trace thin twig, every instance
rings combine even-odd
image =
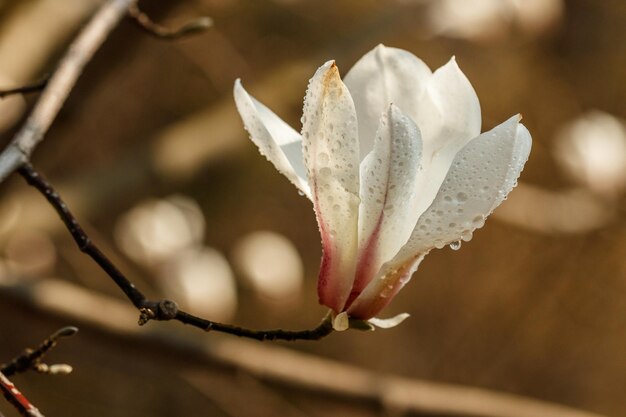
[[[309,330],[295,331],[289,331],[280,329],[272,330],[253,330],[227,324],[218,323],[195,316],[179,309],[175,301],[165,299],[156,301],[147,299],[143,293],[137,288],[89,238],[58,193],[54,189],[29,163],[25,163],[18,170],[19,174],[32,186],[38,190],[47,200],[51,204],[74,239],[80,250],[92,258],[109,276],[124,293],[140,313],[139,324],[142,325],[151,320],[175,320],[208,331],[217,331],[234,335],[263,341],[268,340],[318,340],[330,334],[333,330],[330,317],[325,318],[318,327]]]
[[[14,374],[23,372],[30,369],[33,369],[39,372],[49,373],[50,369],[54,369],[54,365],[50,366],[41,363],[42,359],[50,350],[56,346],[57,342],[60,338],[72,336],[78,332],[77,327],[69,326],[60,329],[48,337],[35,349],[27,349],[21,354],[6,364],[1,366],[0,370],[5,376],[9,377]]]
[[[5,397],[18,411],[22,416],[29,417],[44,417],[42,413],[27,399],[5,375],[0,371],[0,389]]]
[[[21,165],[29,160],[30,155],[48,130],[83,70],[85,66],[99,47],[125,14],[130,6],[135,4],[136,0],[108,0],[100,8],[70,46],[52,76],[38,101],[27,120],[8,146],[0,155],[0,182]]]
[[[170,29],[155,22],[135,4],[134,4],[129,7],[129,15],[137,25],[147,33],[160,39],[175,40],[202,32],[212,26],[213,22],[209,17],[203,16],[190,21],[175,29]]]
[[[2,90],[0,90],[0,99],[10,95],[17,94],[22,94],[34,92],[39,92],[45,88],[50,78],[50,77],[47,73],[45,76],[38,80],[32,83],[13,88]]]

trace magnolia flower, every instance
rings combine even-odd
[[[323,253],[318,283],[319,302],[335,311],[337,328],[347,328],[348,318],[366,320],[375,317],[404,286],[427,253],[447,245],[458,248],[461,240],[470,240],[474,230],[483,226],[486,217],[500,204],[515,185],[530,151],[531,137],[517,114],[488,132],[480,134],[481,120],[479,101],[471,85],[453,59],[433,73],[423,62],[409,52],[380,45],[359,60],[342,81],[334,61],[323,64],[310,80],[304,101],[301,135],[248,94],[237,79],[234,89],[236,105],[252,140],[263,155],[305,195],[312,200],[322,239]],[[377,320],[372,322],[383,327],[395,324],[407,316],[401,315],[388,322]]]

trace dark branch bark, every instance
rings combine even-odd
[[[132,303],[140,312],[139,324],[142,325],[151,320],[175,320],[201,329],[205,331],[217,331],[234,335],[263,341],[268,340],[318,340],[330,334],[333,330],[330,317],[325,318],[318,327],[309,330],[297,331],[289,331],[280,329],[272,330],[253,330],[231,325],[215,322],[192,315],[179,309],[175,301],[165,299],[156,301],[147,299],[143,293],[135,286],[89,238],[58,193],[54,189],[30,164],[26,163],[18,169],[19,174],[32,186],[38,190],[47,200],[51,204],[74,239],[80,250],[92,258],[110,277]]]
[[[32,83],[10,89],[0,90],[0,99],[10,95],[17,94],[22,94],[35,92],[39,92],[45,88],[50,78],[48,74],[42,78]]]
[[[48,366],[41,363],[42,359],[50,350],[56,346],[57,342],[60,338],[72,336],[79,331],[76,327],[69,326],[60,329],[48,337],[35,349],[27,349],[20,355],[13,359],[8,363],[1,366],[0,370],[7,378],[17,373],[20,373],[30,369],[33,369],[39,372],[48,372],[49,368]]]

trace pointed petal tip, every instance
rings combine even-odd
[[[241,80],[240,78],[237,78],[234,83],[233,88],[233,93],[236,95],[240,92],[245,90],[242,85]]]
[[[444,66],[445,67],[453,68],[454,69],[460,72],[462,72],[459,65],[455,55],[453,55],[450,59]]]

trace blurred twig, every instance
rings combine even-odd
[[[60,367],[54,365],[50,366],[41,363],[42,358],[56,345],[59,338],[72,336],[79,331],[76,327],[69,326],[60,329],[48,337],[35,349],[26,349],[23,353],[12,360],[8,363],[1,366],[0,371],[7,377],[17,373],[23,372],[29,369],[33,369],[39,372],[46,373],[56,373],[54,370]],[[62,365],[60,369],[67,369],[67,366]]]
[[[199,33],[212,26],[212,21],[209,17],[203,16],[190,21],[175,29],[168,28],[157,23],[151,20],[151,18],[140,9],[137,4],[134,4],[129,7],[129,15],[138,25],[142,29],[149,34],[161,39],[172,40],[178,39]]]
[[[45,88],[50,78],[49,75],[45,75],[45,76],[38,80],[32,83],[10,89],[0,90],[0,99],[10,95],[17,94],[21,94],[35,92],[39,92]]]
[[[5,397],[19,412],[22,416],[31,417],[43,417],[43,415],[15,386],[1,371],[0,373],[0,389]]]
[[[31,154],[37,145],[43,138],[62,106],[86,64],[88,63],[95,52],[126,13],[128,9],[137,0],[109,0],[103,4],[70,46],[56,69],[29,117],[9,145],[0,155],[0,182],[24,163],[28,161]]]
[[[333,330],[330,317],[325,318],[318,327],[310,330],[296,331],[288,331],[280,329],[272,330],[253,330],[231,325],[214,322],[187,313],[179,309],[176,301],[165,299],[156,301],[147,299],[143,293],[135,286],[89,238],[58,193],[54,189],[29,163],[24,163],[18,170],[19,174],[32,186],[40,192],[54,208],[59,216],[74,239],[80,250],[92,258],[113,280],[131,302],[140,312],[139,324],[142,325],[151,320],[176,320],[182,323],[191,325],[206,331],[217,331],[234,335],[263,341],[268,340],[318,340],[330,334]]]

